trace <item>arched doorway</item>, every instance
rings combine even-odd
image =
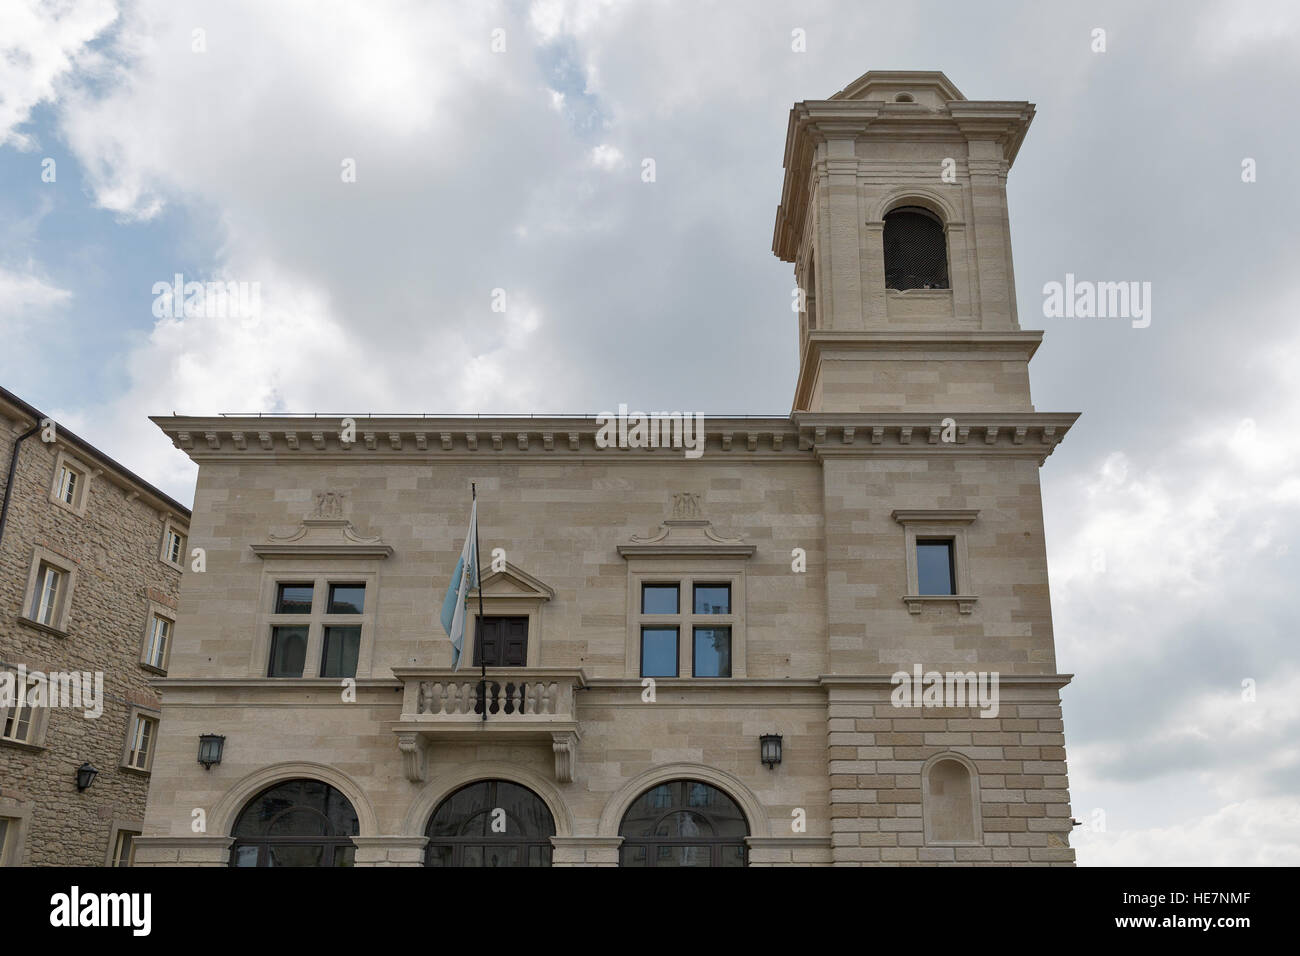
[[[506,780],[484,780],[461,787],[441,802],[432,815],[425,831],[429,841],[426,852],[426,866],[509,867],[551,866],[551,838],[556,832],[552,814],[543,800],[527,787]]]
[[[746,863],[746,838],[749,834],[748,824],[737,803],[724,792],[709,784],[693,780],[676,780],[657,785],[644,792],[630,805],[621,822],[619,832],[624,839],[620,852],[620,865],[640,867],[743,867]]]
[[[279,783],[261,792],[244,806],[234,826],[230,865],[238,867],[276,867],[353,866],[356,847],[350,838],[359,833],[358,816],[350,801],[338,790],[320,781],[309,779],[298,779]]]

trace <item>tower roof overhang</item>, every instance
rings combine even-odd
[[[1034,105],[1025,101],[969,101],[941,71],[869,71],[829,99],[798,102],[790,109],[783,164],[785,171],[780,202],[777,208],[772,247],[774,254],[784,261],[793,262],[797,255],[807,213],[816,147],[830,139],[848,138],[906,142],[930,140],[983,140],[997,143],[1007,170],[1012,166],[1034,115]],[[895,98],[906,92],[912,102],[897,102]]]

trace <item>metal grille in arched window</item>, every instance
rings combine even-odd
[[[543,800],[526,787],[506,781],[490,780],[477,782],[461,788],[445,799],[434,812],[426,829],[429,840],[426,853],[426,866],[455,867],[543,867],[551,865],[552,837],[555,833],[553,816]]]
[[[699,781],[677,780],[653,787],[637,798],[624,814],[619,833],[624,839],[621,849],[621,865],[641,867],[744,867],[746,860],[747,822],[738,805],[721,790]]]
[[[283,782],[263,791],[245,806],[235,824],[230,865],[238,867],[298,867],[353,866],[356,848],[350,838],[359,834],[358,817],[351,803],[340,791],[320,781],[300,779]]]
[[[942,222],[935,214],[921,207],[903,206],[890,211],[884,218],[884,230],[883,235],[886,288],[896,290],[925,289],[945,289],[949,288],[945,234]]]

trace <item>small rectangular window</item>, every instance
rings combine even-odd
[[[324,637],[320,676],[331,678],[347,678],[356,676],[361,637],[361,626],[336,627],[332,626],[324,628]]]
[[[694,588],[694,614],[714,614],[725,615],[731,613],[730,584],[705,585],[697,584]]]
[[[76,506],[76,491],[79,475],[76,471],[65,465],[61,467],[60,474],[58,495],[61,500],[70,505]]]
[[[167,559],[173,563],[180,564],[182,557],[184,544],[182,536],[174,530],[169,530],[166,549]]]
[[[641,614],[677,614],[679,610],[679,585],[675,584],[644,584],[642,588],[642,603]]]
[[[151,622],[149,645],[146,657],[146,663],[160,669],[165,669],[171,630],[171,621],[154,614]]]
[[[0,738],[20,743],[30,743],[34,730],[34,717],[32,704],[26,703],[26,697],[24,693],[22,706],[17,701],[12,705],[0,711]]]
[[[362,614],[364,609],[365,585],[361,584],[331,584],[329,592],[329,603],[327,613],[332,614]]]
[[[130,748],[127,761],[127,766],[140,770],[149,770],[157,720],[138,713],[135,718]]]
[[[643,627],[641,637],[641,677],[678,677],[678,629],[674,627]]]
[[[310,583],[302,584],[290,583],[278,584],[275,614],[310,614],[312,609],[314,585]]]
[[[56,626],[59,599],[63,582],[63,572],[43,562],[38,570],[37,587],[32,614],[32,618],[39,623],[51,626]]]
[[[940,540],[917,540],[917,570],[919,595],[956,595],[953,540],[949,539]]]
[[[119,830],[117,836],[113,854],[113,867],[127,867],[131,865],[134,838],[140,834],[131,831]]]
[[[8,833],[10,820],[4,817],[0,817],[0,865],[3,865],[5,858],[5,852],[7,848]]]
[[[731,627],[695,627],[694,633],[693,677],[731,677]]]
[[[308,626],[278,626],[272,628],[272,636],[268,677],[301,677],[305,665],[308,635]]]

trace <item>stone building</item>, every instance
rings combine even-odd
[[[0,465],[5,471],[5,495],[0,527],[0,865],[124,865],[130,861],[133,837],[141,832],[161,704],[148,681],[166,673],[175,627],[190,511],[9,391],[0,388]],[[98,771],[84,790],[90,768]]]
[[[165,714],[137,863],[232,865],[495,865],[1072,864],[1065,754],[1050,608],[1038,470],[1078,416],[1034,410],[1027,366],[1043,335],[1017,323],[1005,181],[1035,111],[1028,102],[970,102],[940,73],[870,73],[827,100],[801,102],[791,109],[773,251],[794,266],[804,305],[798,316],[800,366],[791,414],[772,418],[704,418],[702,446],[691,415],[646,422],[577,418],[162,417],[154,420],[199,465],[192,535],[208,555],[205,573],[185,575],[174,665],[159,686]],[[455,670],[438,613],[466,534],[472,483],[477,483],[487,690],[480,699],[478,666]],[[204,769],[196,760],[201,734],[225,737],[220,761]]]

